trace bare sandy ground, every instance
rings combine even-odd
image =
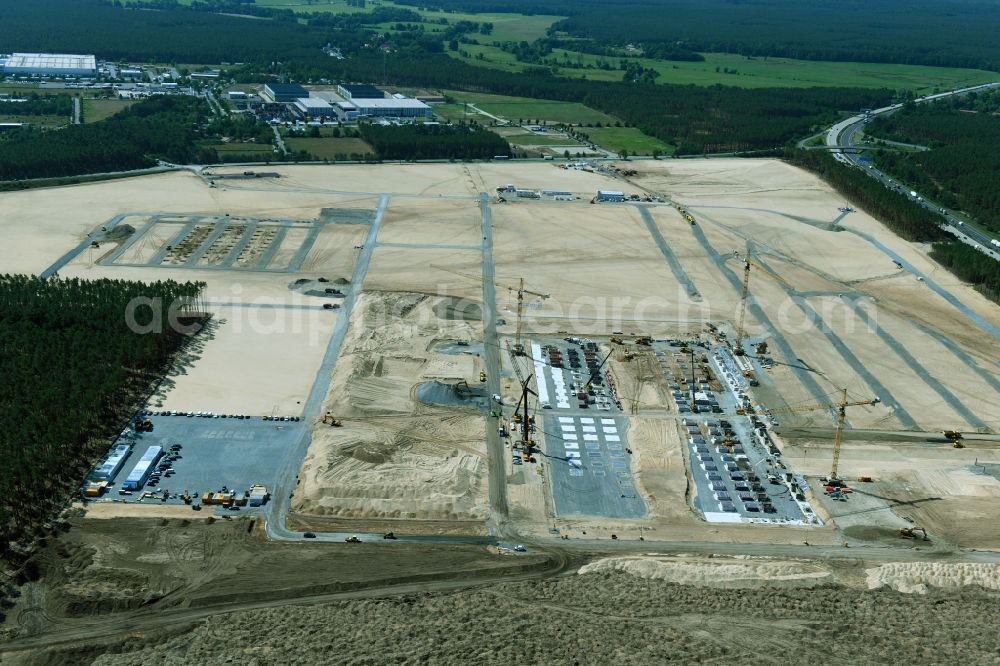
[[[904,562],[880,564],[866,568],[862,578],[828,563],[806,560],[787,560],[764,557],[711,557],[683,556],[665,557],[636,556],[598,559],[580,568],[578,575],[605,576],[612,572],[623,572],[638,578],[712,588],[773,588],[839,584],[870,589],[888,588],[899,592],[925,594],[935,589],[956,590],[966,586],[974,586],[993,591],[1000,590],[1000,567],[994,564],[962,562],[954,563],[918,563]]]
[[[435,351],[436,343],[448,341],[472,341],[482,335],[478,322],[440,319],[435,309],[443,299],[403,293],[367,293],[358,301],[323,410],[343,420],[343,427],[316,424],[312,442],[300,474],[301,485],[295,494],[293,508],[298,514],[339,518],[442,520],[473,520],[486,518],[486,469],[483,415],[472,409],[425,404],[416,395],[418,384],[435,381],[451,384],[461,381],[478,384],[479,357],[472,353],[445,354]]]
[[[777,329],[747,317],[751,334],[783,335],[793,351],[790,358],[771,348],[780,363],[807,362],[828,399],[844,386],[855,399],[879,395],[886,403],[849,412],[851,427],[986,430],[1000,429],[1000,394],[994,382],[1000,343],[858,233],[874,237],[985,320],[1000,327],[1000,310],[927,259],[927,248],[903,242],[861,211],[836,221],[845,202],[819,179],[774,160],[665,160],[628,163],[639,174],[630,181],[540,163],[276,167],[282,178],[221,181],[216,189],[188,173],[2,195],[0,260],[7,271],[40,272],[112,216],[136,211],[316,218],[323,208],[376,208],[381,195],[391,196],[364,290],[461,297],[474,302],[481,298],[479,194],[501,185],[571,191],[583,198],[569,202],[518,200],[492,206],[501,333],[513,332],[515,299],[508,289],[523,277],[528,288],[551,297],[527,299],[526,330],[541,333],[605,334],[615,330],[670,336],[697,329],[708,319],[732,330],[740,293],[723,275],[722,266],[740,275],[736,249],[767,268],[752,272],[751,292]],[[479,322],[440,319],[423,303],[377,329],[368,321],[354,321],[326,405],[347,421],[343,429],[318,428],[297,509],[335,516],[482,517],[485,483],[482,417],[419,404],[413,386],[438,375],[476,377],[479,362],[449,366],[429,347],[437,338],[480,339]],[[196,357],[179,370],[162,402],[166,408],[240,412],[290,410],[300,403],[311,384],[337,314],[319,309],[324,300],[292,294],[288,285],[296,275],[157,268],[103,267],[86,251],[61,272],[67,276],[205,280],[207,301],[217,310],[218,327]],[[918,519],[964,534],[963,511],[970,531],[995,503],[994,482],[969,472],[969,456],[900,450],[895,443],[850,442],[844,451],[844,473],[865,472],[899,485],[900,493],[943,498],[918,505]],[[650,414],[640,414],[631,427],[644,473],[641,486],[656,515],[682,523],[682,457],[671,433]],[[689,295],[655,243],[638,206],[587,204],[595,189],[643,190],[661,193],[691,210],[705,239],[723,259],[721,266],[671,204],[649,206],[648,214],[698,295]],[[364,226],[324,231],[299,275],[350,276]],[[786,364],[770,370],[771,394],[789,406],[818,401]],[[789,442],[790,454],[806,473],[823,473],[822,443]],[[876,313],[881,336],[840,295],[863,298]],[[822,324],[857,357],[851,363],[802,309],[818,311]],[[829,426],[822,412],[783,416],[783,424]],[[538,506],[536,485],[523,484],[511,490]],[[1000,462],[993,448],[978,449],[979,462]],[[378,463],[364,460],[368,450],[381,451]],[[362,302],[399,302],[392,294]],[[878,387],[862,377],[861,368],[878,378]],[[788,289],[800,294],[802,306],[788,299]]]

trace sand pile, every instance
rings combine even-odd
[[[895,563],[885,564],[867,570],[867,584],[869,589],[888,587],[899,592],[925,594],[932,588],[954,589],[967,586],[978,586],[988,590],[996,591],[1000,590],[1000,565],[981,563],[933,563]]]
[[[601,559],[581,567],[579,574],[607,574],[611,572],[622,572],[645,579],[657,580],[687,585],[718,587],[759,587],[781,582],[797,585],[816,585],[832,581],[832,573],[818,565],[804,562],[760,559],[755,560],[718,559],[689,561],[646,557],[620,557]]]
[[[486,517],[487,468],[485,460],[485,426],[482,416],[465,408],[425,404],[416,398],[417,387],[430,379],[464,380],[479,386],[477,355],[435,352],[440,340],[469,341],[481,335],[466,321],[443,321],[437,315],[442,299],[409,293],[365,293],[358,301],[324,409],[344,420],[341,428],[318,425],[300,476],[302,482],[293,499],[293,509],[305,514],[351,518],[405,518],[431,520],[480,520]]]

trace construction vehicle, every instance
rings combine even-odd
[[[360,538],[359,537],[355,535],[351,535],[345,539],[345,542],[350,543],[360,543],[362,542]]]
[[[331,412],[327,411],[323,418],[322,422],[325,424],[329,423],[330,427],[340,427],[343,425],[342,420],[334,418]]]
[[[838,468],[846,416],[846,408],[856,406],[871,406],[881,403],[880,398],[876,397],[867,400],[853,401],[848,401],[847,389],[842,389],[842,398],[837,404],[817,404],[771,410],[769,414],[786,413],[792,413],[808,411],[836,410],[837,416],[837,422],[834,440],[831,471],[827,481],[827,486],[844,487],[844,482],[838,478]]]
[[[919,533],[921,540],[928,541],[929,539],[926,529],[921,527],[913,526],[915,527],[909,527],[899,528],[899,533],[902,538],[917,539]]]
[[[856,480],[859,482],[865,483],[869,483],[873,482],[873,478],[871,476],[865,475],[859,475]]]
[[[624,341],[622,337],[618,336],[610,336],[610,341],[612,344],[623,345]]]
[[[479,376],[479,380],[482,384],[482,382],[486,382],[487,376],[485,372],[486,371],[480,371]]]
[[[518,287],[516,288],[494,282],[494,286],[507,289],[510,293],[516,290],[517,294],[517,321],[514,351],[519,355],[525,355],[524,347],[521,341],[522,335],[524,296],[526,294],[532,295],[545,300],[550,298],[550,294],[546,294],[526,289],[524,285],[524,279],[520,278]],[[465,273],[449,268],[443,266],[431,264],[431,267],[446,271],[468,279],[474,280],[479,282],[483,282],[483,277]]]

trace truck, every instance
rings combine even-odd
[[[918,194],[914,191],[911,190],[909,193],[909,196],[914,199],[916,199],[918,198]]]
[[[1000,248],[1000,240],[996,239],[991,239],[990,244],[991,242],[991,245],[997,248]]]

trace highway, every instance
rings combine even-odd
[[[902,108],[903,104],[896,104],[871,111],[869,119],[865,114],[855,115],[834,125],[827,131],[825,143],[837,160],[861,169],[890,189],[896,190],[907,195],[912,191],[908,186],[895,180],[872,166],[862,164],[860,155],[842,149],[855,147],[855,138],[871,117],[890,114]],[[989,256],[1000,261],[1000,248],[990,244],[993,238],[956,218],[949,210],[937,206],[918,195],[918,203],[928,210],[939,213],[943,219],[942,227],[962,241],[972,245]],[[1000,82],[996,82],[932,95],[916,99],[914,103],[925,103],[1000,87]]]

